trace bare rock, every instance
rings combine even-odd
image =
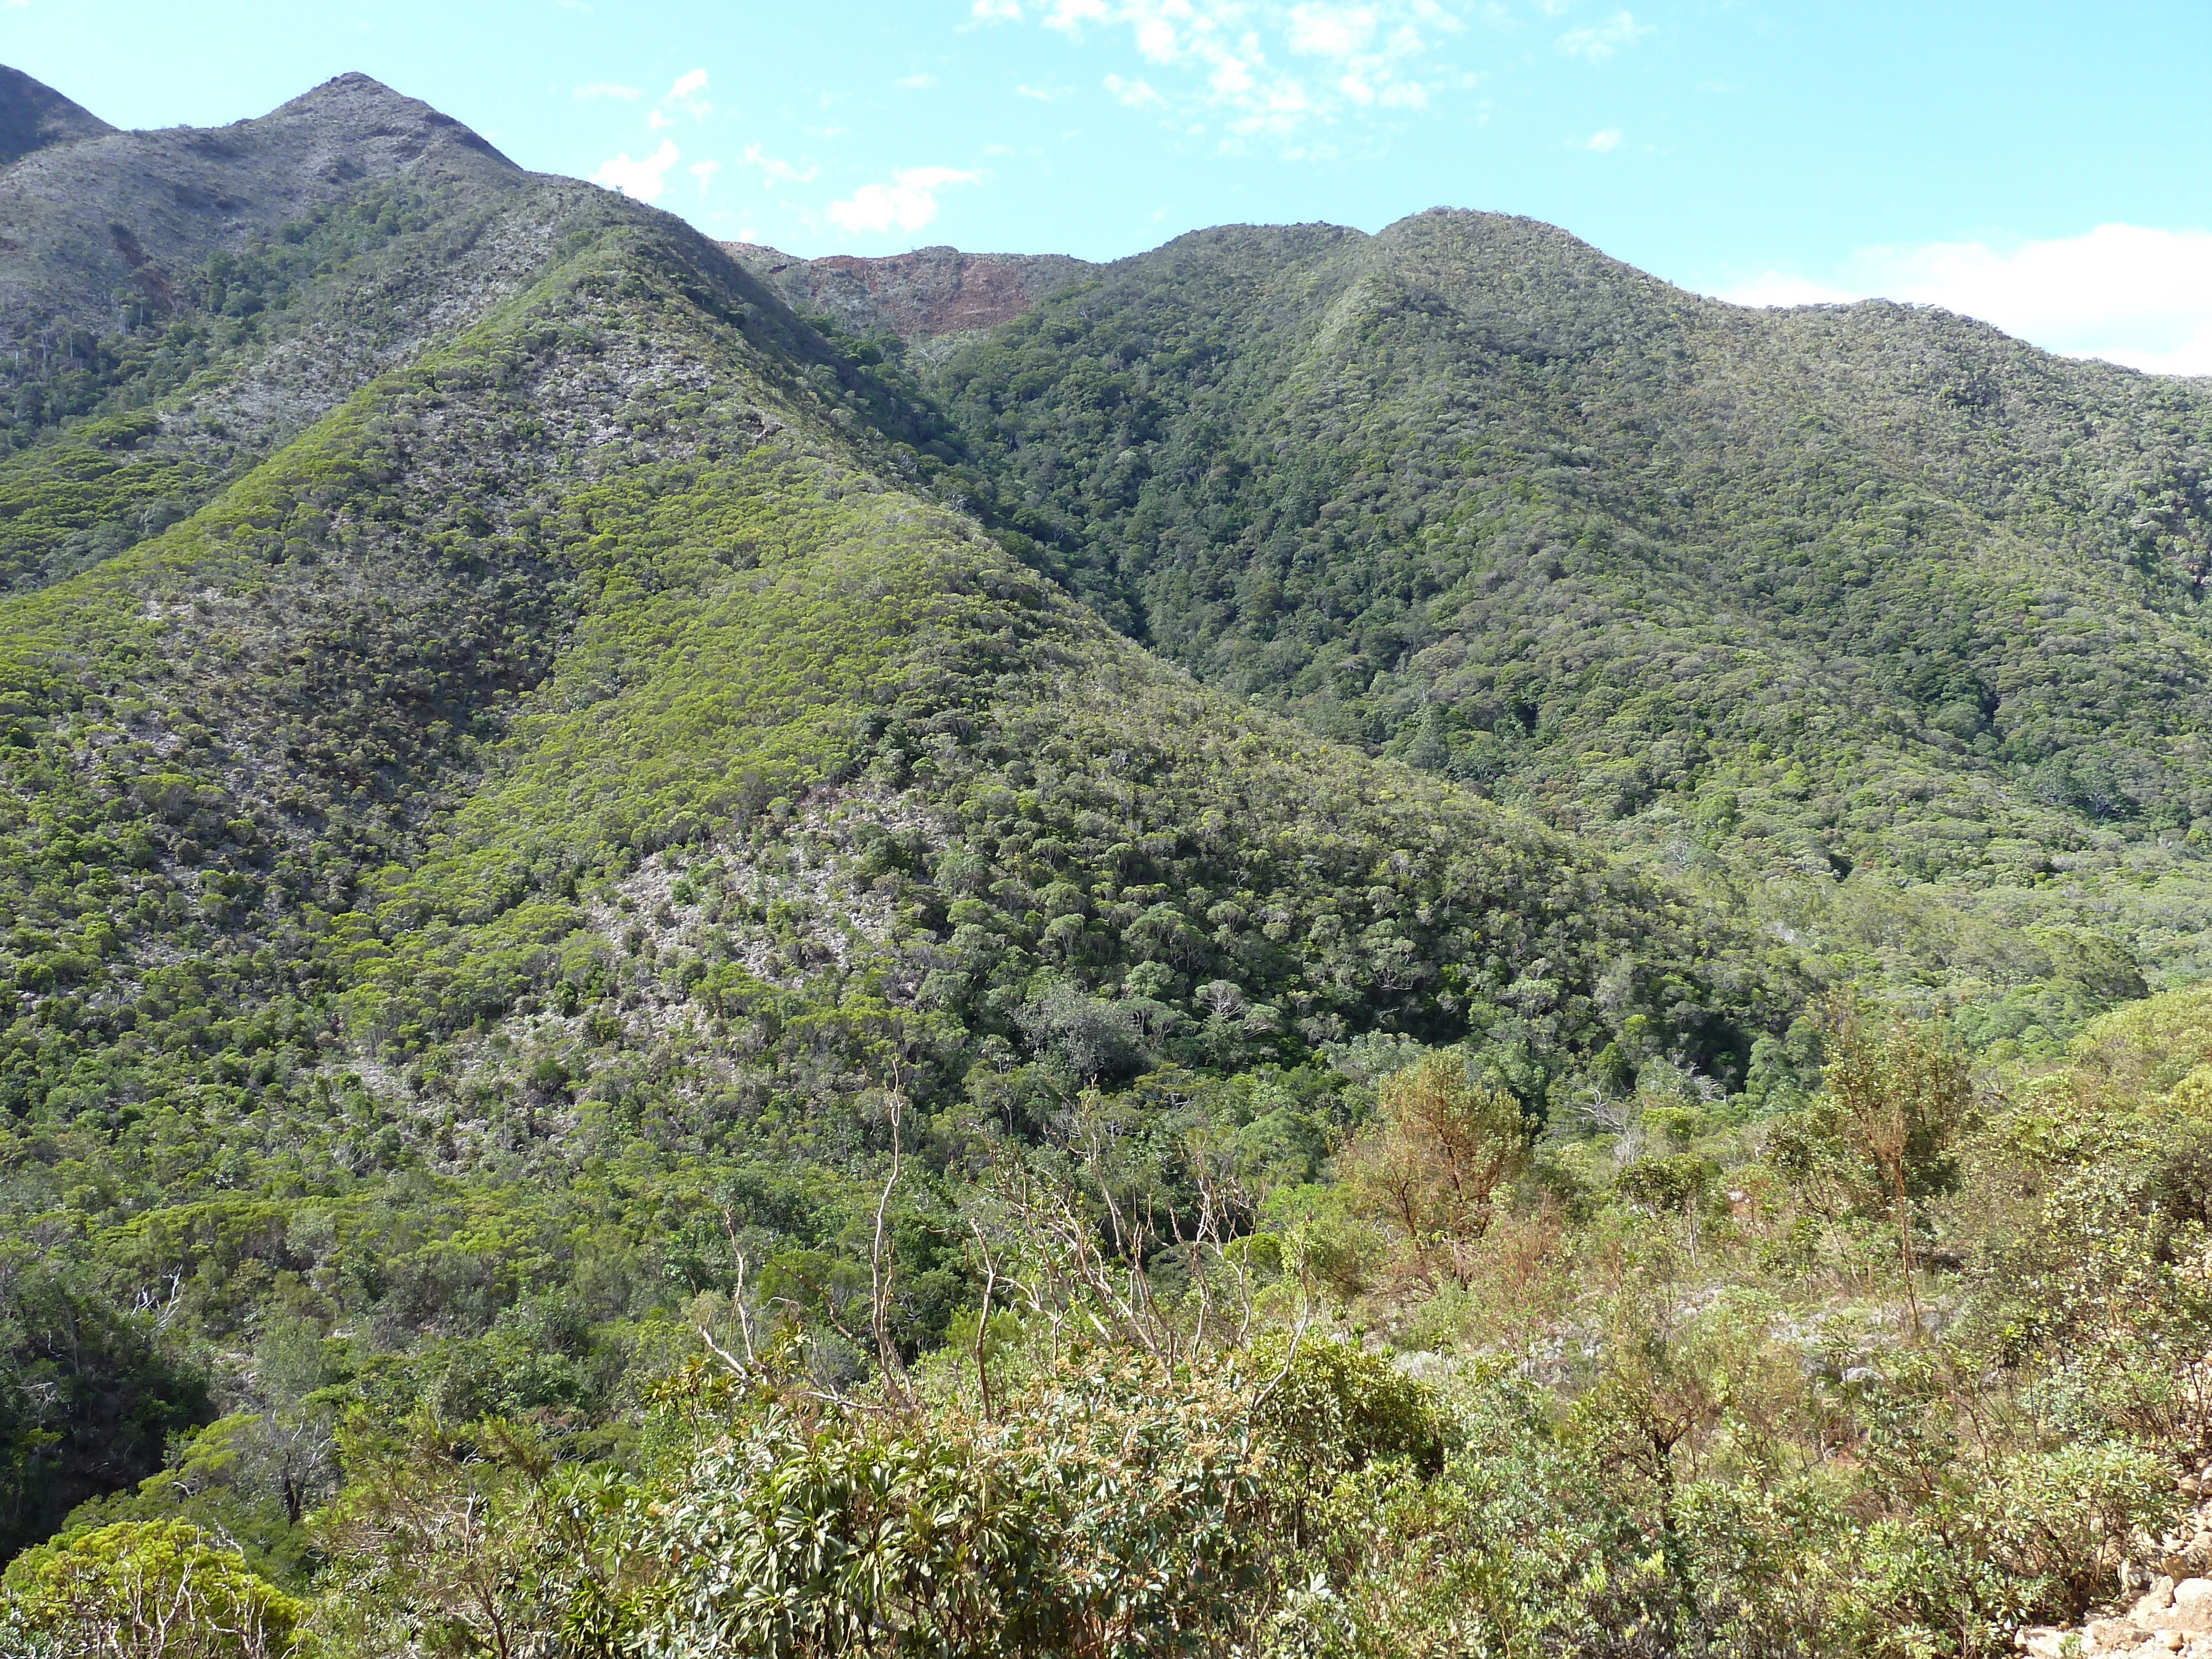
[[[2199,1577],[2183,1579],[2174,1586],[2172,1612],[2160,1619],[2160,1625],[2191,1633],[2212,1632],[2212,1581]]]
[[[2174,1580],[2170,1577],[2162,1577],[2152,1582],[2145,1593],[2131,1607],[2129,1616],[2138,1624],[2154,1628],[2160,1621],[2160,1616],[2173,1606]]]
[[[896,256],[869,258],[838,255],[802,260],[753,243],[724,243],[725,249],[796,307],[829,312],[856,327],[884,326],[909,342],[971,335],[1019,314],[1047,295],[1091,276],[1099,268],[1068,256],[969,253],[947,246],[933,246]]]

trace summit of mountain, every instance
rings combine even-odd
[[[115,129],[82,106],[20,70],[0,64],[0,169],[46,146],[112,133]]]
[[[2212,972],[2212,901],[2198,851],[2212,834],[2212,390],[2049,355],[1964,317],[1885,303],[1753,311],[1679,290],[1535,221],[1438,209],[1369,234],[1328,226],[1214,228],[1107,267],[945,358],[932,383],[969,448],[961,487],[985,514],[1121,627],[1205,680],[1374,752],[1399,755],[1640,857],[1735,887],[1788,933],[1966,1001],[2015,1004],[1987,1033],[2043,1029],[2018,976],[2056,959],[2021,933],[2100,939],[2154,975]]]
[[[33,154],[0,175],[0,506],[11,532],[0,544],[0,586],[33,586],[104,557],[181,518],[372,379],[465,330],[543,265],[555,228],[616,210],[610,194],[580,181],[526,173],[463,125],[363,75],[340,76],[264,116],[219,128],[113,132]]]
[[[940,245],[897,255],[870,257],[836,255],[801,259],[763,245],[727,241],[721,246],[801,311],[827,314],[854,331],[885,331],[909,343],[954,343],[1016,317],[1048,294],[1083,280],[1103,268],[1070,256],[970,253]]]
[[[159,318],[178,313],[177,283],[219,250],[234,253],[374,185],[403,183],[417,191],[510,188],[525,175],[488,143],[459,122],[356,72],[338,76],[264,116],[220,128],[120,131],[88,116],[58,128],[72,143],[45,142],[10,160],[0,173],[0,337],[12,347],[55,343],[58,331],[75,328],[107,333],[125,305]],[[38,83],[18,76],[21,86],[8,89],[9,111],[40,108]]]

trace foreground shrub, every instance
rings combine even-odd
[[[304,1608],[250,1571],[240,1553],[188,1522],[125,1522],[70,1536],[27,1553],[10,1565],[0,1589],[0,1644],[29,1659],[281,1659],[301,1651],[295,1635]]]
[[[1246,1381],[1234,1371],[1187,1368],[1171,1375],[1124,1353],[1080,1352],[990,1418],[957,1406],[906,1418],[837,1409],[812,1419],[782,1401],[700,1454],[652,1516],[641,1549],[668,1562],[666,1576],[646,1595],[641,1650],[668,1659],[735,1653],[780,1656],[1051,1653],[1122,1656],[1194,1651],[1233,1624],[1255,1577],[1267,1455],[1249,1426]]]

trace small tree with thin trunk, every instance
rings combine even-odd
[[[1973,1088],[1965,1061],[1928,1030],[1899,1020],[1878,1029],[1855,1002],[1838,998],[1824,1012],[1826,1060],[1822,1091],[1796,1124],[1776,1137],[1775,1158],[1814,1206],[1835,1218],[1854,1213],[1893,1229],[1900,1268],[1916,1331],[1919,1324],[1916,1279],[1919,1264],[1914,1234],[1918,1206],[1955,1188],[1959,1176],[1954,1143],[1973,1111]]]
[[[1376,1118],[1346,1143],[1339,1164],[1354,1207],[1403,1233],[1411,1245],[1415,1271],[1432,1285],[1440,1268],[1464,1287],[1470,1276],[1469,1247],[1481,1237],[1491,1221],[1496,1192],[1526,1168],[1529,1145],[1528,1128],[1518,1103],[1510,1094],[1472,1083],[1459,1053],[1448,1051],[1431,1054],[1382,1083]]]

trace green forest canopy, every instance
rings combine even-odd
[[[2171,1388],[2194,1333],[2196,992],[2203,941],[2203,399],[2189,387],[2045,358],[1960,319],[1883,307],[1762,316],[1693,300],[1525,221],[1431,214],[1384,232],[1220,230],[1120,264],[945,354],[793,311],[726,252],[638,204],[477,160],[374,181],[163,274],[167,311],[15,369],[0,485],[0,967],[16,998],[0,1048],[0,1516],[22,1640],[76,1641],[149,1572],[198,1575],[210,1622],[379,1653],[424,1627],[473,1652],[482,1610],[659,1644],[953,1640],[1120,1650],[1164,1620],[1224,1641],[1270,1622],[1322,1652],[1486,1631],[1558,1644],[1622,1627],[1687,1652],[1833,1626],[1865,1650],[1990,1651],[2021,1619],[2079,1615],[2130,1528],[2166,1524],[2158,1462],[2194,1431]],[[1035,1599],[988,1579],[957,1606],[868,1553],[978,1479],[1029,1492],[1000,1531],[939,1539],[1030,1564]],[[833,1490],[869,1593],[757,1554],[779,1510]],[[1133,1514],[1077,1420],[1116,1423],[1191,1507]],[[1174,1536],[1189,1586],[1099,1597]],[[730,1560],[759,1604],[648,1565]],[[2106,1279],[2081,1243],[2101,1228],[2148,1264]],[[2084,1332],[2143,1334],[2105,1376]]]

